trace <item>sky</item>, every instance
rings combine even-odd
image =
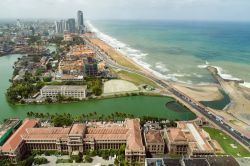
[[[11,19],[38,18],[65,18],[76,17],[76,10],[83,10],[85,19],[93,20],[110,19],[147,19],[152,20],[156,19],[165,20],[212,20],[236,21],[250,21],[250,0],[0,0],[0,19],[13,18]]]

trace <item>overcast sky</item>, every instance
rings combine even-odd
[[[0,0],[0,18],[41,18],[63,18],[76,17],[76,11],[80,9],[84,11],[84,17],[91,20],[92,19],[149,19],[194,20],[225,20],[229,21],[233,20],[242,21],[250,21],[250,0]]]

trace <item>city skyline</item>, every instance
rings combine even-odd
[[[80,10],[84,11],[87,19],[95,20],[98,19],[146,19],[153,20],[157,19],[162,20],[202,20],[221,21],[219,20],[228,21],[250,21],[249,15],[250,1],[244,0],[232,1],[234,0],[184,0],[180,1],[166,0],[161,0],[157,1],[153,0],[147,0],[147,2],[140,0],[133,1],[131,0],[127,1],[117,0],[119,1],[109,0],[104,2],[95,0],[94,1],[84,0],[83,1],[77,0],[72,1],[66,0],[57,0],[53,1],[45,0],[39,1],[23,0],[17,1],[9,0],[5,0],[0,2],[1,9],[0,14],[0,19],[4,19],[9,18],[14,19],[21,18],[19,19],[36,18],[51,18],[55,19],[62,18],[68,18],[75,17],[75,11]]]

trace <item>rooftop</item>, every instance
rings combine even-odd
[[[159,130],[155,130],[149,129],[145,134],[145,138],[147,143],[164,143],[164,141]]]
[[[13,151],[18,147],[22,140],[21,135],[27,134],[26,129],[31,128],[32,128],[37,125],[38,121],[34,119],[30,120],[28,119],[23,122],[23,123],[17,130],[6,142],[2,147],[2,151],[5,152],[9,152]]]
[[[72,135],[83,135],[84,134],[86,129],[86,125],[84,124],[74,124],[71,129],[69,134]]]
[[[212,151],[214,150],[208,141],[210,140],[210,138],[203,129],[199,128],[195,123],[179,122],[178,121],[177,128],[169,128],[167,132],[170,142],[178,143],[179,142],[187,142],[193,151]]]
[[[142,140],[140,126],[140,120],[138,119],[126,119],[127,128],[129,129],[128,133],[127,142],[126,150],[131,151],[144,151],[145,149],[144,144],[143,146]]]
[[[41,90],[86,90],[87,88],[87,86],[85,85],[81,86],[75,85],[48,85],[44,86]]]
[[[52,127],[50,128],[28,128],[26,134],[23,134],[22,137],[29,140],[37,139],[42,140],[55,140],[63,138],[67,138],[67,137],[69,133],[71,128],[69,127],[65,128],[59,127]]]
[[[210,165],[207,160],[208,159],[202,158],[193,158],[189,159],[185,159],[183,160],[185,164],[185,166],[210,166]]]

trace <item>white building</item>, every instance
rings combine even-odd
[[[69,86],[65,85],[61,86],[52,86],[48,85],[50,86],[44,86],[40,91],[41,96],[44,97],[49,97],[54,98],[60,95],[68,97],[77,98],[82,100],[82,99],[86,98],[86,94],[87,86]]]

